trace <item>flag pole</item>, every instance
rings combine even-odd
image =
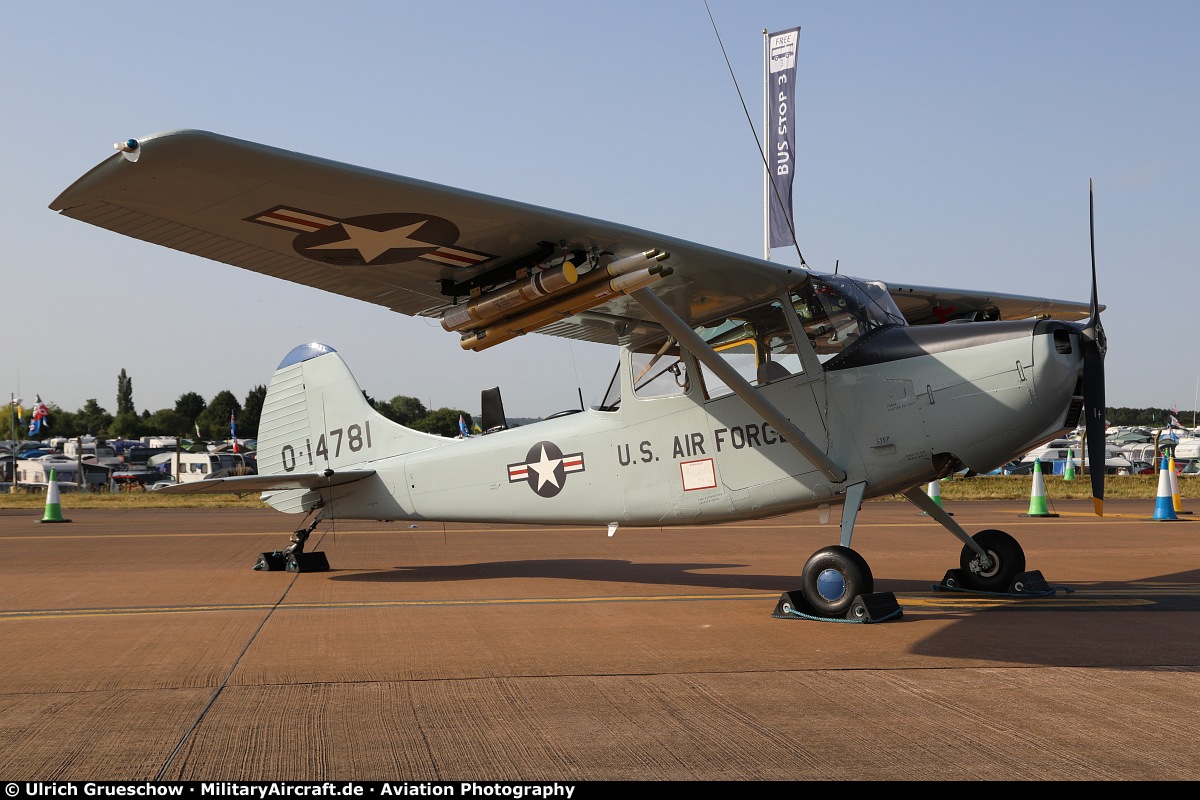
[[[763,225],[764,247],[764,259],[769,261],[771,257],[769,220],[770,216],[771,178],[768,162],[764,156],[763,171],[763,192],[764,212]],[[766,142],[769,123],[769,39],[768,31],[765,27],[762,32],[763,38],[763,142]]]
[[[9,494],[17,494],[17,477],[16,470],[17,458],[19,447],[19,437],[17,432],[16,409],[17,402],[15,397],[15,393],[10,393],[10,414],[11,434],[13,438],[13,444],[11,452],[12,460],[12,481],[10,485]]]

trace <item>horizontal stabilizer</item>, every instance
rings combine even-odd
[[[306,473],[271,475],[232,476],[164,486],[156,491],[172,494],[243,494],[295,490],[316,490],[351,483],[374,475],[376,470],[344,470],[327,475],[320,473]]]

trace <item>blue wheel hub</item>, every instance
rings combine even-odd
[[[833,602],[842,598],[846,594],[847,584],[844,574],[834,569],[825,569],[817,576],[816,585],[817,590],[821,597],[828,601]]]

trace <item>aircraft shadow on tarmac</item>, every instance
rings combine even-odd
[[[793,591],[800,583],[799,575],[769,575],[716,572],[741,568],[748,565],[732,563],[639,563],[617,559],[555,559],[483,562],[452,565],[420,566],[402,566],[386,571],[331,573],[330,579],[340,581],[421,583],[507,579],[559,579],[669,587],[772,592]],[[1165,591],[1172,596],[1168,607],[1200,608],[1200,568],[1164,576],[1131,579],[1127,582],[1107,582],[1075,586],[1056,584],[1065,591],[1055,593],[1062,597],[1079,596],[1077,590],[1095,594],[1119,593],[1126,596],[1160,597]],[[897,579],[875,576],[875,590],[901,594],[928,593],[942,578],[932,574],[928,580]],[[1157,603],[1149,606],[1130,605],[1129,610],[1163,610],[1164,606]],[[1080,603],[1080,610],[1093,610],[1095,606]],[[1056,582],[1048,578],[1049,585],[1055,588]]]
[[[1030,665],[1156,669],[1169,664],[1172,670],[1200,670],[1200,645],[1189,635],[1163,637],[1161,627],[1144,625],[1146,612],[1200,611],[1200,569],[1163,576],[1074,586],[1074,592],[1059,591],[1047,598],[1024,598],[1009,602],[973,604],[969,593],[931,591],[940,577],[923,580],[876,578],[875,591],[893,591],[906,614],[882,625],[900,625],[917,619],[938,624],[900,650],[912,655],[943,659]],[[555,559],[487,562],[402,568],[386,571],[330,573],[329,579],[341,581],[425,583],[506,579],[552,579],[644,585],[662,590],[680,586],[692,590],[783,592],[800,584],[794,575],[743,574],[713,571],[738,569],[747,565],[730,563],[639,563],[614,559]],[[814,620],[771,620],[786,626],[822,625]],[[762,615],[771,617],[775,602],[764,598]]]
[[[638,563],[615,559],[558,559],[485,562],[469,564],[420,567],[400,566],[393,571],[360,573],[333,576],[333,580],[371,581],[437,582],[516,578],[529,579],[560,579],[642,584],[664,587],[674,586],[763,591],[778,591],[799,581],[797,576],[750,575],[713,573],[706,571],[737,569],[747,565],[727,563]]]

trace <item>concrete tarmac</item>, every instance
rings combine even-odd
[[[283,547],[300,518],[266,510],[73,510],[63,495],[64,524],[40,524],[37,511],[0,511],[0,781],[13,780],[763,781],[906,780],[1198,780],[1200,765],[1200,525],[1188,514],[1173,522],[1153,521],[1154,501],[1108,501],[1104,519],[1090,513],[1091,501],[1053,503],[1054,518],[1024,518],[1028,504],[1006,500],[944,503],[969,532],[998,527],[1014,535],[1055,592],[1046,598],[1007,598],[934,590],[948,570],[958,568],[961,543],[906,502],[870,502],[861,512],[853,544],[872,566],[876,591],[894,591],[904,614],[869,625],[773,618],[776,603],[817,548],[838,542],[838,509],[824,525],[815,512],[714,527],[617,530],[494,525],[324,522],[312,539],[333,566],[324,573],[255,572],[257,553]]]

